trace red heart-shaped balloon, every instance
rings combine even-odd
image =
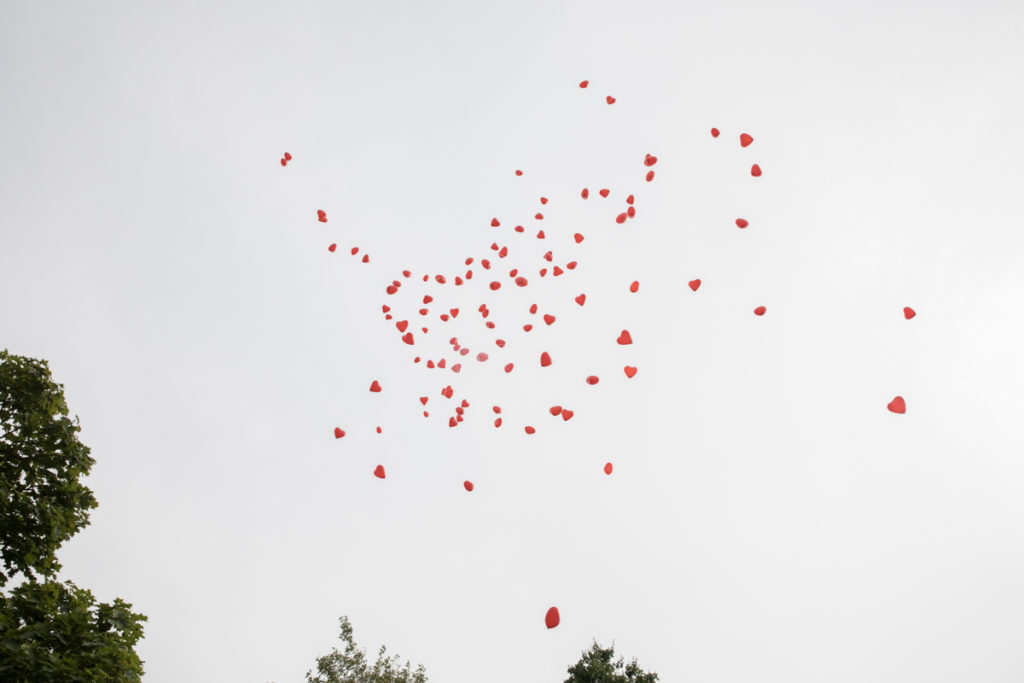
[[[535,428],[531,426],[526,426],[524,429],[525,433],[531,435],[535,433]]]
[[[764,306],[759,306],[754,309],[754,311],[755,315],[759,316],[763,316],[764,315],[766,311],[766,307]]]
[[[688,284],[692,291],[697,291],[701,284],[701,279],[696,279],[688,282]]]
[[[909,307],[904,307],[903,311],[904,313],[905,319],[909,320],[916,316],[915,310]]]
[[[470,492],[474,490],[474,484],[466,479],[463,484],[466,491]]]
[[[629,331],[624,329],[621,333],[617,339],[617,343],[621,345],[625,345],[632,344],[633,341],[629,332]]]
[[[339,428],[335,428],[334,430],[334,434],[335,438],[341,438],[345,436],[346,432],[343,430]]]
[[[576,303],[581,306],[585,303],[586,299],[586,295],[585,294],[581,294],[576,297],[575,298]]]
[[[336,243],[331,243],[328,248],[330,252],[334,253],[337,247]]]
[[[557,607],[550,607],[545,616],[545,624],[548,629],[552,629],[556,627],[560,624],[560,615]]]
[[[584,236],[583,235],[579,233],[575,233],[574,235],[574,239],[576,243],[580,243],[584,240]]]
[[[602,189],[598,192],[603,198],[607,198],[609,196],[610,190],[608,189]]]
[[[555,416],[559,415],[562,411],[562,407],[560,406],[555,405],[550,408],[549,409],[550,414],[554,416]]]
[[[378,465],[375,469],[373,473],[377,478],[384,479],[386,475],[384,467],[382,465]]]
[[[751,176],[758,177],[762,175],[762,170],[758,164],[754,164],[751,168]]]
[[[749,223],[748,221],[742,218],[737,218],[739,219],[736,219],[735,223],[738,227],[742,229],[748,227]]]
[[[887,404],[887,409],[891,412],[899,414],[904,414],[906,411],[906,405],[904,399],[900,396],[896,396],[892,401]]]
[[[541,353],[540,360],[540,365],[543,367],[551,366],[552,362],[551,357],[547,351]]]
[[[604,472],[606,475],[610,475],[612,473],[613,469],[612,463],[609,462],[604,465]]]
[[[637,281],[633,281],[630,285],[628,290],[632,293],[636,293],[638,291],[639,287],[639,282]]]
[[[711,128],[711,134],[712,136],[717,138],[719,136],[720,132],[717,128]]]
[[[616,100],[615,98],[610,95],[606,97],[606,101],[609,105],[613,104]]]
[[[414,345],[414,337],[412,332],[407,332],[401,338],[403,342],[409,345]]]
[[[374,380],[371,385],[370,387],[370,391],[373,392],[380,392],[382,388],[378,381]]]
[[[555,323],[556,318],[555,316],[548,314],[544,314],[543,318],[546,324],[550,326],[554,321]]]
[[[599,381],[599,377],[595,375],[591,375],[586,378],[586,382],[590,385],[596,385]]]
[[[628,366],[628,365],[624,367],[624,372],[627,378],[632,378],[636,375],[638,368],[634,366]]]
[[[753,139],[749,134],[744,133],[740,135],[740,143],[742,147],[746,147],[752,143]]]
[[[563,421],[567,421],[573,417],[574,413],[572,410],[566,409],[561,410],[561,416]]]

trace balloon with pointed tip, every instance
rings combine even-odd
[[[550,607],[545,616],[545,624],[548,629],[552,629],[556,627],[560,624],[560,615],[557,607]]]

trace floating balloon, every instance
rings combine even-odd
[[[599,381],[599,377],[595,375],[591,375],[586,378],[586,382],[590,385],[596,385]]]
[[[563,421],[567,421],[573,417],[574,413],[572,410],[562,408],[561,415]]]
[[[753,139],[750,135],[744,133],[740,135],[740,141],[741,147],[747,147],[752,143]]]
[[[583,306],[586,300],[586,296],[585,294],[581,294],[575,297],[575,301],[578,305]]]
[[[712,136],[717,138],[719,136],[720,132],[717,128],[711,128],[711,134]]]
[[[906,404],[902,396],[896,396],[892,401],[887,404],[887,409],[891,412],[899,414],[904,414],[906,411]]]
[[[551,366],[552,362],[551,357],[547,351],[541,353],[540,360],[540,365],[543,367]]]
[[[603,469],[605,474],[608,475],[612,474],[613,468],[612,463],[609,462],[605,464]]]
[[[916,316],[916,313],[914,309],[909,307],[904,307],[903,311],[905,319],[909,320]]]
[[[628,345],[634,343],[628,330],[623,329],[617,339],[617,343],[620,345]]]
[[[583,188],[581,192],[581,197],[586,200],[589,196],[589,191],[587,188]]]
[[[589,85],[589,81],[588,80],[584,80],[579,83],[579,88],[584,89]]]
[[[606,100],[607,104],[611,105],[611,104],[615,103],[616,99],[610,95],[606,97]]]
[[[602,189],[598,192],[603,198],[607,198],[609,196],[610,190],[608,189]]]
[[[346,433],[345,431],[339,428],[335,428],[334,431],[334,435],[336,439],[344,437]]]
[[[628,290],[632,293],[636,293],[638,291],[639,287],[639,282],[637,281],[633,281],[630,285]]]
[[[628,366],[628,365],[624,367],[624,372],[627,378],[632,378],[636,375],[638,368],[634,366]]]
[[[579,233],[575,233],[574,235],[574,239],[576,243],[580,243],[584,240],[584,236],[583,235]]]
[[[531,426],[525,426],[524,430],[526,434],[531,435],[535,433],[535,428]]]
[[[284,154],[284,159],[287,161],[291,161],[293,157],[292,156],[290,153],[286,152]]]
[[[748,221],[742,218],[739,218],[735,220],[735,224],[740,228],[742,229],[748,227],[749,223]]]
[[[548,629],[552,629],[556,627],[560,624],[560,615],[557,607],[550,607],[545,616],[545,624]]]
[[[762,174],[762,170],[758,164],[754,164],[751,168],[751,175],[755,177],[760,177]]]
[[[382,388],[378,381],[374,380],[371,385],[369,390],[372,392],[380,392]]]
[[[377,478],[384,479],[386,475],[384,467],[382,465],[378,465],[375,469],[373,473]]]
[[[552,416],[556,416],[560,414],[562,411],[562,407],[557,405],[550,407],[549,411]]]
[[[754,314],[758,316],[762,316],[764,315],[766,311],[766,307],[764,306],[759,306],[754,309]]]
[[[543,318],[546,324],[549,326],[555,322],[556,318],[555,316],[548,314],[544,314]]]
[[[466,491],[471,493],[474,489],[474,485],[471,481],[465,480],[463,485]]]
[[[500,226],[500,224],[499,220],[495,217],[496,218],[492,218],[491,225],[492,227],[496,227]]]
[[[688,282],[688,284],[692,291],[697,291],[701,284],[701,279],[696,279]]]
[[[333,253],[336,249],[337,247],[336,243],[333,243],[329,245],[328,250]]]

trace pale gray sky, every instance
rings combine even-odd
[[[119,595],[150,617],[140,649],[149,681],[295,681],[337,642],[337,617],[350,615],[358,642],[372,652],[383,642],[443,683],[557,682],[595,637],[674,683],[1018,682],[1024,677],[1024,567],[1021,367],[1024,240],[1021,236],[1023,5],[1011,2],[334,2],[36,2],[0,1],[0,347],[49,360],[98,462],[88,480],[100,503],[90,526],[62,549],[63,574],[107,601]],[[531,285],[490,294],[479,266],[472,287],[424,287],[419,275],[462,272],[464,257],[493,258],[492,240],[513,250],[492,273],[519,266]],[[383,302],[412,314],[424,292],[461,311],[407,347],[380,313]],[[455,373],[413,365],[411,356],[438,357],[450,333],[493,358]],[[460,428],[448,429],[439,389],[449,383],[472,404]],[[581,265],[557,280],[536,276],[545,249]],[[530,302],[559,320],[522,333]],[[636,194],[636,220],[614,224],[626,194]],[[475,308],[487,300],[500,329],[487,334]],[[415,277],[393,298],[383,288],[406,267]],[[549,632],[542,621],[549,605],[559,606],[563,623]],[[658,155],[655,181],[644,183],[644,153]],[[546,414],[553,403],[576,411],[569,423]],[[908,402],[905,416],[884,409],[897,393]],[[493,428],[492,404],[501,403],[506,426]],[[419,395],[430,395],[431,420],[422,419]],[[636,343],[613,343],[624,327]]]

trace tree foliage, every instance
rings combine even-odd
[[[79,423],[69,417],[62,386],[52,380],[47,362],[13,355],[4,350],[0,354],[0,504],[0,556],[4,562],[0,574],[0,586],[4,586],[14,573],[19,572],[32,579],[36,572],[47,577],[60,569],[55,553],[63,543],[88,524],[88,511],[98,506],[92,492],[78,479],[88,473],[95,461],[89,454],[89,449],[78,440]]]
[[[77,587],[70,582],[61,583],[50,581],[45,583],[27,582],[14,589],[9,597],[0,597],[0,680],[45,683],[140,682],[144,669],[134,647],[143,634],[141,623],[146,617],[130,612],[130,605],[117,598],[113,604],[97,604],[91,592]]]
[[[52,580],[60,568],[55,553],[63,543],[89,523],[88,511],[98,506],[92,492],[80,481],[96,462],[78,438],[79,422],[69,416],[62,385],[53,382],[47,362],[14,355],[0,350],[0,532],[0,588],[17,574],[25,580],[7,594],[0,594],[0,680],[21,683],[133,683],[141,680],[143,666],[134,648],[143,634],[142,622],[148,618],[131,611],[131,605],[117,598],[112,604],[97,603],[92,593],[71,583]]]
[[[307,683],[427,683],[425,668],[420,664],[414,671],[407,660],[403,666],[398,655],[388,658],[385,646],[381,646],[376,662],[370,663],[364,651],[359,649],[353,639],[353,630],[346,615],[340,618],[340,638],[344,644],[344,652],[332,647],[332,652],[317,659],[316,675],[310,670],[306,675]]]
[[[569,677],[563,683],[656,683],[658,679],[658,674],[645,672],[639,667],[635,658],[628,665],[622,657],[613,662],[614,652],[614,645],[604,649],[595,641],[590,649],[583,652],[580,660],[568,668]]]

